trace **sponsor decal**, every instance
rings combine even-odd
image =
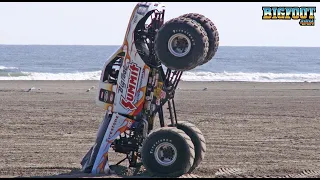
[[[141,69],[141,68],[136,65],[138,64],[132,63],[129,66],[129,76],[126,91],[125,96],[124,98],[123,94],[121,95],[120,104],[125,108],[129,110],[134,110],[138,108],[134,105],[134,103],[135,97],[138,90],[138,86],[139,76]]]
[[[121,79],[120,81],[120,85],[118,86],[119,92],[123,93],[123,89],[126,88],[126,84],[125,82],[127,74],[128,67],[126,63],[124,63],[124,65],[122,69],[121,76],[120,74]],[[125,61],[129,61],[128,59]]]
[[[107,96],[109,95],[108,91],[105,91],[104,96],[104,102],[108,102],[109,97]]]
[[[113,102],[114,98],[114,95],[111,93],[109,97],[109,101],[112,102]]]
[[[112,136],[113,136],[115,132],[114,133],[115,127],[115,126],[117,123],[119,116],[116,116],[111,128],[108,138],[108,140],[110,140]]]
[[[139,16],[135,15],[133,21],[133,23],[136,23],[138,19],[138,17]]]
[[[103,89],[100,89],[99,101],[101,101],[105,103],[112,104],[113,104],[114,100],[114,92]]]

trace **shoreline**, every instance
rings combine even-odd
[[[253,82],[249,81],[245,82],[239,81],[180,81],[176,91],[183,89],[192,89],[203,90],[204,88],[215,89],[235,90],[240,89],[295,89],[299,90],[308,89],[314,90],[320,88],[320,82]],[[70,91],[74,88],[69,85],[74,85],[79,90],[87,90],[93,87],[95,91],[99,85],[99,80],[0,80],[0,92],[2,88],[6,90],[15,89],[26,90],[30,88],[41,88],[48,91],[48,90],[53,91],[59,90]]]

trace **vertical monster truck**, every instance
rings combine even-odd
[[[151,2],[144,2],[136,5],[132,13],[125,36],[123,44],[105,63],[102,72],[96,101],[99,106],[103,107],[106,112],[105,117],[100,125],[95,143],[84,157],[81,163],[83,172],[98,174],[102,173],[107,174],[112,172],[108,162],[108,153],[111,147],[115,152],[127,154],[124,160],[128,160],[131,167],[141,164],[151,173],[158,176],[176,177],[186,173],[191,173],[200,163],[204,157],[206,149],[205,139],[201,131],[194,125],[188,122],[178,121],[174,102],[174,94],[183,72],[204,64],[210,61],[217,51],[219,43],[219,37],[217,29],[211,20],[200,14],[190,13],[170,20],[164,23],[165,6],[161,3]],[[163,107],[167,103],[170,119],[170,124],[165,123]],[[153,130],[155,116],[158,115],[161,128]]]

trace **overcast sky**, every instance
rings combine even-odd
[[[40,3],[36,2],[18,2],[6,3],[0,2],[0,44],[30,44],[63,45],[121,45],[128,21],[136,2],[89,2],[85,3],[81,2],[72,3],[68,2],[46,2]],[[284,20],[262,20],[262,6],[315,6],[320,7],[320,2],[273,3],[269,2],[236,3],[232,2],[225,3],[219,2],[166,2],[166,10],[165,21],[177,17],[183,14],[193,12],[203,14],[212,20],[217,26],[220,36],[220,46],[303,46],[320,47],[320,13],[315,13],[316,22],[314,27],[301,27],[298,20],[292,20],[288,21]]]

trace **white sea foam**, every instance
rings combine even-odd
[[[320,82],[320,74],[316,73],[296,74],[272,73],[241,73],[243,72],[234,73],[222,72],[224,73],[201,72],[184,72],[181,79],[184,81],[241,81],[264,82]],[[22,76],[6,76],[0,76],[0,80],[100,80],[101,71],[95,71],[93,72],[89,72],[67,73],[39,73],[21,72]]]
[[[320,74],[316,73],[297,74],[283,73],[241,73],[243,72],[233,73],[223,72],[223,73],[201,72],[185,72],[182,76],[182,80],[187,81],[242,81],[263,82],[320,82]]]
[[[24,72],[20,72],[24,75],[22,76],[10,76],[10,74],[7,76],[0,76],[0,80],[99,80],[101,71],[95,71],[93,72],[88,72],[68,73],[48,73]]]
[[[0,66],[0,70],[14,69],[19,69],[16,67],[12,67]]]

